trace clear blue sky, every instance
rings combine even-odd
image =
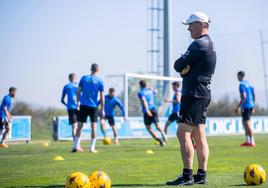
[[[38,0],[1,0],[0,5],[0,61],[1,65],[0,72],[1,81],[0,88],[0,97],[4,96],[10,86],[16,86],[18,90],[18,99],[35,104],[47,106],[61,106],[60,97],[63,85],[67,83],[68,73],[73,72],[77,73],[78,77],[89,73],[90,63],[95,62],[99,63],[101,70],[100,76],[104,78],[109,74],[120,74],[127,72],[147,71],[147,60],[146,49],[147,33],[146,28],[147,4],[148,0],[80,0],[76,1],[66,0]],[[246,76],[255,86],[257,93],[257,103],[264,105],[264,87],[259,30],[263,29],[265,38],[268,42],[268,14],[267,10],[268,1],[264,0],[247,1],[243,0],[229,0],[221,1],[205,0],[201,1],[191,0],[171,0],[171,70],[173,76],[177,75],[173,69],[173,61],[185,52],[190,42],[187,27],[180,24],[180,20],[187,18],[190,13],[201,10],[207,13],[211,18],[210,35],[215,44],[218,56],[217,68],[213,82],[213,95],[215,99],[227,94],[238,98],[238,83],[236,79],[236,71],[241,70],[246,70]],[[268,45],[266,45],[266,56],[268,62]]]

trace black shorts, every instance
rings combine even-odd
[[[152,117],[149,117],[147,113],[145,111],[144,116],[144,123],[146,126],[150,126],[152,123],[156,123],[155,124],[159,122],[158,114],[156,110],[150,110],[151,114],[152,112]]]
[[[242,115],[243,122],[244,121],[250,120],[252,114],[253,108],[243,108],[245,109],[241,109]]]
[[[180,113],[179,118],[179,123],[183,123],[188,124],[193,126],[197,126],[200,124],[204,124],[206,123],[207,111],[207,107],[208,107],[210,103],[210,99],[200,98],[198,98],[190,96],[182,96],[181,101]]]
[[[70,109],[68,110],[69,124],[72,124],[77,123],[78,110],[76,109]]]
[[[90,117],[90,121],[93,123],[97,122],[98,116],[98,109],[95,107],[90,107],[82,105],[81,104],[80,109],[78,113],[78,121],[81,122],[85,123],[87,120],[88,115]]]
[[[114,126],[115,124],[115,122],[114,117],[110,116],[106,116],[105,119],[109,121],[108,122],[110,126]]]
[[[174,121],[178,121],[179,120],[179,116],[178,113],[174,112],[168,117],[168,121],[173,122]]]

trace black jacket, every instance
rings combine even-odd
[[[193,41],[189,47],[186,53],[181,56],[174,64],[174,68],[177,72],[181,72],[187,65],[191,66],[189,72],[183,76],[182,91],[182,96],[192,96],[198,98],[206,98],[210,99],[211,95],[210,86],[212,77],[214,73],[216,64],[216,53],[213,46],[213,43],[208,35],[204,35],[199,38]]]

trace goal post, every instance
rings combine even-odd
[[[119,75],[108,75],[105,81],[105,87],[107,88],[114,87],[116,91],[116,95],[123,101],[125,109],[125,113],[126,117],[136,117],[141,115],[141,109],[140,102],[137,95],[138,91],[140,90],[139,85],[139,80],[146,80],[148,87],[152,88],[157,91],[155,103],[158,109],[159,114],[160,118],[164,116],[171,105],[164,102],[165,98],[169,97],[173,94],[171,84],[175,81],[181,82],[183,80],[178,77],[173,77],[159,76],[146,74],[128,73]]]

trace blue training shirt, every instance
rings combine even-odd
[[[64,101],[65,96],[67,95],[67,102],[66,106],[68,110],[73,109],[77,109],[77,95],[78,83],[74,82],[69,82],[71,83],[66,84],[63,89],[62,94],[61,101]]]
[[[6,115],[4,111],[4,107],[6,106],[8,111],[10,111],[12,98],[10,95],[6,95],[3,99],[1,104],[0,111],[0,115],[2,118],[6,118]]]
[[[253,92],[254,94],[254,90],[253,86],[246,80],[242,80],[244,81],[241,81],[239,85],[239,91],[241,96],[243,92],[244,93],[246,94],[246,98],[244,102],[242,103],[241,107],[242,109],[249,108],[253,108],[254,106],[254,97]]]
[[[176,103],[172,103],[172,113],[178,113],[180,110],[180,103],[178,102]],[[177,91],[176,91],[173,96],[173,100],[177,101],[177,96],[175,95],[181,92]]]
[[[105,116],[108,117],[114,117],[114,110],[117,105],[121,110],[122,112],[123,117],[124,115],[125,117],[125,110],[121,101],[116,96],[110,97],[109,95],[105,95]]]
[[[81,105],[87,106],[90,107],[95,107],[95,109],[98,105],[98,92],[102,92],[104,91],[104,87],[103,82],[100,78],[94,75],[87,75],[82,77],[79,83],[79,87],[81,88],[82,93],[80,99]]]
[[[152,89],[148,88],[144,88],[142,89],[138,92],[138,96],[141,101],[143,96],[144,98],[145,96],[145,100],[147,101],[149,111],[150,110],[155,110],[156,108],[154,102],[155,93]],[[142,104],[142,112],[145,113],[146,111],[145,107]]]

